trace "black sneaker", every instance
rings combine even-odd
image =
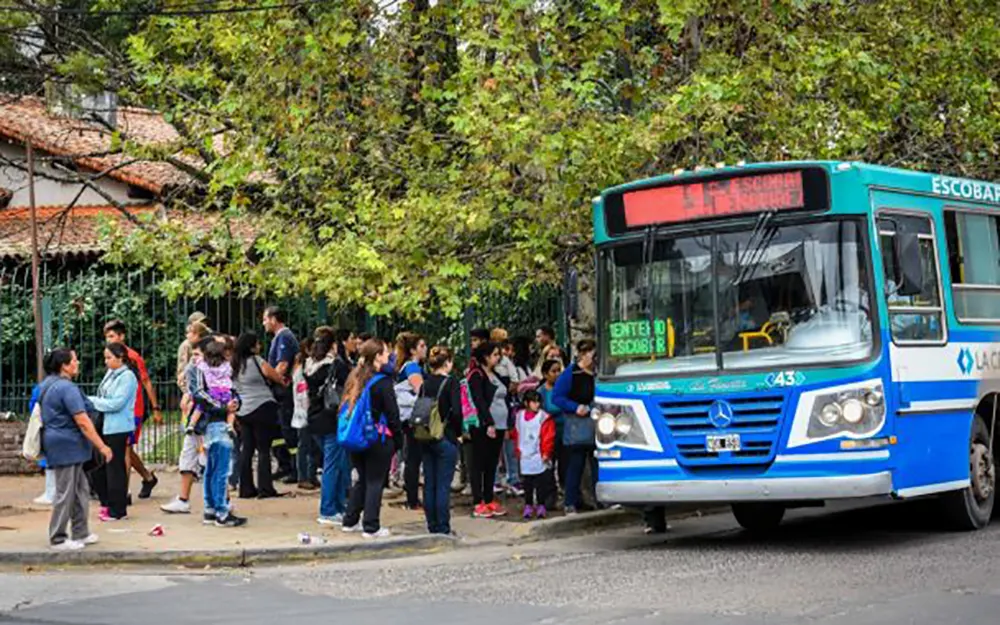
[[[211,525],[216,523],[217,518],[214,512],[210,513],[207,512],[203,514],[203,525]]]
[[[139,499],[147,499],[150,497],[153,490],[158,484],[158,478],[152,473],[152,479],[148,481],[143,480],[141,490],[138,496]]]
[[[241,527],[247,523],[248,519],[243,517],[239,517],[233,514],[229,514],[223,519],[216,519],[214,524],[218,527]]]

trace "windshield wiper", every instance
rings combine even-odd
[[[736,259],[738,271],[734,284],[738,285],[752,276],[756,269],[768,246],[772,242],[778,231],[776,227],[768,227],[777,211],[768,211],[760,215],[749,237],[746,250],[741,258]]]

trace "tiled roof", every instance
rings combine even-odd
[[[120,154],[102,155],[110,149],[111,136],[107,129],[96,123],[50,114],[42,98],[27,96],[15,96],[0,94],[0,135],[21,142],[30,139],[37,148],[54,155],[71,157],[79,165],[95,171],[102,171],[128,161],[131,157]],[[142,144],[151,146],[167,144],[178,139],[178,133],[160,114],[150,110],[131,107],[120,107],[117,111],[117,128],[128,138]],[[163,193],[166,188],[189,183],[190,177],[170,163],[159,161],[140,161],[117,169],[107,174],[111,177],[158,194]],[[184,161],[195,164],[194,158],[183,157]]]
[[[42,206],[37,208],[39,249],[43,255],[83,255],[100,253],[105,248],[98,235],[103,216],[122,221],[127,230],[131,225],[117,208],[110,206],[76,206],[68,210],[63,206]],[[30,208],[14,208],[0,211],[0,258],[23,258],[29,256],[31,251]],[[217,214],[208,214],[192,212],[178,213],[171,212],[171,219],[180,219],[186,228],[197,231],[206,231],[213,227],[221,217]],[[232,228],[234,235],[249,243],[256,232],[249,222],[244,221]],[[159,206],[128,207],[129,213],[136,216],[158,212]]]

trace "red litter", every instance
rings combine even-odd
[[[151,536],[155,536],[157,537],[164,536],[164,530],[163,525],[157,524],[147,533]]]

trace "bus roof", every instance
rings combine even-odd
[[[857,161],[787,161],[783,162],[769,162],[711,168],[653,177],[634,181],[606,189],[601,193],[601,197],[641,187],[653,186],[683,180],[695,181],[701,178],[723,174],[800,167],[821,167],[832,174],[837,173],[853,172],[859,176],[858,182],[890,188],[946,196],[954,199],[988,203],[1000,205],[1000,186],[989,182],[948,176],[941,174],[881,166]],[[990,187],[992,192],[985,193],[985,199],[983,191],[984,187]]]

